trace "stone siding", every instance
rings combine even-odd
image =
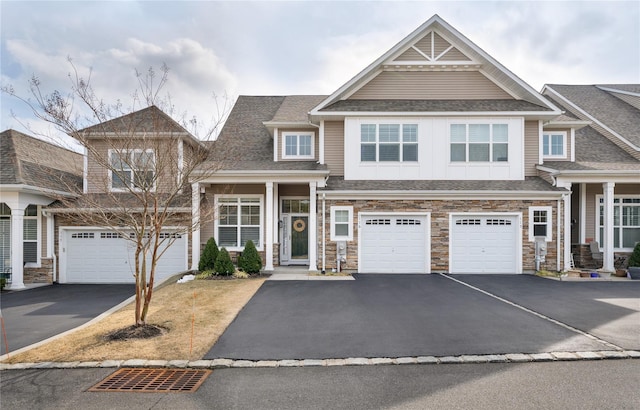
[[[538,206],[550,206],[552,210],[552,241],[547,244],[548,252],[546,256],[546,261],[541,264],[541,269],[553,271],[557,270],[557,234],[558,230],[557,221],[557,200],[551,200],[388,200],[326,200],[325,228],[326,234],[326,264],[325,269],[329,271],[336,268],[336,242],[331,241],[329,237],[330,227],[330,214],[332,206],[353,206],[353,240],[347,243],[347,262],[341,267],[346,271],[358,271],[358,213],[363,212],[379,212],[383,213],[394,212],[429,212],[431,219],[430,233],[431,247],[431,272],[449,272],[449,222],[451,213],[520,213],[522,217],[522,272],[531,272],[535,270],[535,243],[529,241],[529,207]],[[320,210],[318,217],[318,236],[319,240],[318,267],[322,270],[322,214]]]
[[[28,284],[34,284],[45,283],[49,284],[53,283],[53,258],[41,258],[41,266],[36,268],[30,267],[25,267],[23,273],[23,283]]]

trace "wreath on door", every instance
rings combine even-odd
[[[297,232],[302,232],[305,230],[306,226],[306,225],[305,221],[301,219],[297,219],[297,220],[293,222],[293,229]]]

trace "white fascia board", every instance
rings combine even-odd
[[[303,122],[289,121],[291,122],[283,121],[263,121],[263,125],[268,128],[289,128],[312,127],[317,128],[320,126],[309,121]]]
[[[631,96],[640,97],[640,93],[638,93],[622,90],[617,89],[613,88],[596,85],[595,86],[595,87],[601,90],[609,92],[614,93],[622,94]]]
[[[53,214],[63,214],[86,213],[101,213],[105,212],[110,213],[123,213],[123,208],[54,208],[52,209],[47,209],[47,212]],[[169,207],[166,209],[176,213],[187,213],[191,214],[193,208],[189,207]],[[145,211],[145,208],[127,208],[126,211],[128,213],[136,213]],[[73,228],[85,229],[85,226],[78,226]]]
[[[551,120],[543,124],[543,128],[565,128],[567,127],[576,130],[583,128],[587,126],[591,125],[592,121],[583,121],[579,120],[571,121],[557,121]]]
[[[320,116],[326,115],[327,116],[354,117],[354,116],[361,117],[473,117],[494,117],[498,116],[511,117],[515,116],[522,117],[527,117],[527,119],[542,119],[547,118],[551,119],[557,117],[562,112],[536,111],[519,111],[513,112],[509,111],[497,112],[458,111],[450,112],[399,112],[391,111],[377,112],[343,111],[326,111],[314,114]]]
[[[325,194],[327,199],[340,200],[359,199],[382,200],[396,200],[400,199],[407,200],[492,200],[490,199],[505,200],[536,199],[557,199],[562,197],[567,191],[463,191],[366,191],[357,190],[328,191],[318,190],[318,193]]]
[[[2,184],[0,187],[0,192],[13,192],[34,194],[43,196],[52,197],[64,197],[71,198],[80,196],[80,195],[71,193],[64,191],[55,190],[51,189],[40,188],[40,187],[22,184]]]
[[[556,96],[560,99],[565,103],[589,118],[596,124],[603,128],[610,133],[636,151],[640,151],[640,147],[635,145],[613,130],[606,125],[601,122],[596,118],[562,95],[546,84],[543,91],[549,90],[548,91]]]
[[[572,182],[603,182],[604,179],[609,180],[616,177],[616,182],[623,182],[637,183],[640,178],[640,170],[558,170],[540,165],[536,166],[536,168],[541,171],[547,172],[554,177],[558,179],[562,179],[566,180],[571,179]]]
[[[291,172],[285,173],[269,173],[263,172],[248,174],[217,174],[197,181],[202,184],[240,184],[263,183],[271,182],[278,183],[292,183],[307,184],[315,181],[319,187],[325,187],[325,180],[328,175],[328,171],[321,173],[307,174],[296,174]]]

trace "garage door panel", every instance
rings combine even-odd
[[[517,216],[509,215],[483,216],[459,216],[452,217],[451,238],[451,261],[450,272],[455,273],[515,273],[519,271],[517,265],[518,261],[519,245],[518,237],[520,230]]]
[[[362,217],[360,231],[360,238],[359,271],[363,273],[424,273],[428,271],[427,261],[429,249],[427,245],[428,237],[427,216],[387,215],[372,215]]]
[[[66,243],[64,249],[66,282],[71,283],[135,283],[134,272],[135,268],[134,255],[135,247],[133,243],[121,237],[118,233],[101,230],[68,230],[65,234]],[[176,273],[186,269],[186,235],[181,235],[161,257],[156,268],[156,281]]]

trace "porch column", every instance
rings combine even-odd
[[[586,244],[586,198],[587,198],[586,194],[587,184],[582,182],[580,185],[580,198],[579,202],[580,216],[580,223],[579,244]]]
[[[23,239],[24,209],[20,208],[12,208],[11,213],[11,258],[12,278],[12,282],[8,289],[23,289],[25,288],[23,276]]]
[[[317,184],[315,181],[309,183],[310,193],[309,225],[308,232],[309,230],[309,243],[308,247],[309,251],[309,271],[317,271],[317,194],[316,190]]]
[[[273,260],[273,233],[274,217],[273,219],[274,211],[274,194],[274,182],[266,182],[266,209],[265,238],[265,255],[266,263],[264,269],[266,271],[274,271]]]
[[[571,211],[571,193],[563,195],[564,212],[564,233],[563,237],[564,247],[564,266],[563,270],[568,271],[571,267]],[[565,188],[571,190],[571,183],[565,185]]]
[[[607,271],[614,271],[614,214],[613,210],[614,206],[614,191],[615,183],[611,182],[603,183],[604,205],[604,234],[603,265],[603,269]]]
[[[198,268],[200,256],[200,243],[201,239],[200,222],[200,183],[193,183],[191,187],[192,189],[192,229],[192,237],[191,252],[192,250],[191,267],[192,270],[197,270]]]

